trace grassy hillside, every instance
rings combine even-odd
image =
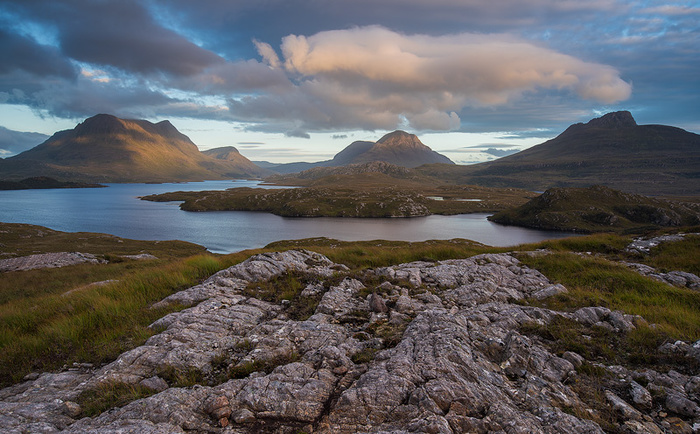
[[[543,194],[516,208],[501,211],[490,217],[492,221],[503,224],[528,227],[540,229],[585,232],[633,231],[637,232],[665,227],[693,226],[700,224],[700,205],[692,203],[684,203],[625,193],[601,186],[595,186],[587,188],[555,188],[547,190]]]

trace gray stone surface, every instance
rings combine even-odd
[[[0,425],[6,432],[129,433],[220,432],[224,433],[293,432],[348,433],[365,432],[410,433],[489,433],[603,433],[601,427],[591,420],[575,416],[595,413],[569,385],[577,381],[576,367],[589,362],[576,353],[553,354],[538,339],[519,332],[525,324],[547,325],[554,317],[567,317],[588,326],[603,326],[622,334],[633,329],[636,318],[601,307],[582,308],[571,313],[524,305],[523,300],[541,298],[566,291],[508,254],[492,254],[434,263],[418,262],[369,270],[364,284],[355,278],[337,278],[346,269],[315,253],[302,250],[260,255],[214,275],[201,284],[166,298],[158,304],[183,303],[190,307],[159,319],[150,326],[159,332],[141,346],[124,353],[113,362],[97,368],[79,364],[70,371],[32,375],[26,381],[0,391]],[[599,365],[618,381],[615,390],[604,390],[607,405],[618,417],[620,432],[657,432],[666,419],[646,414],[661,407],[687,425],[698,418],[699,379],[676,372],[630,371],[624,367]],[[276,304],[249,297],[241,291],[249,282],[265,280],[290,269],[317,276],[304,292],[320,298],[314,314],[306,320],[292,320],[287,313],[294,301]],[[84,391],[115,383],[138,384],[150,388],[154,394],[90,418],[82,417],[78,396]],[[197,386],[178,386],[176,373],[197,373]],[[663,350],[685,355],[695,350],[696,344],[674,343]]]
[[[56,268],[85,263],[90,263],[95,264],[104,263],[107,261],[97,258],[94,254],[75,252],[60,252],[56,253],[46,253],[6,259],[0,260],[0,272],[17,271],[45,268]]]

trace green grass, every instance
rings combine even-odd
[[[89,253],[116,258],[121,255],[131,255],[143,253],[149,253],[161,259],[168,259],[185,257],[206,252],[205,247],[182,241],[143,241],[126,239],[106,234],[82,232],[75,233],[55,231],[44,227],[25,224],[4,223],[0,222],[0,259],[29,255],[37,253],[60,252],[78,252]]]
[[[548,307],[567,310],[585,306],[602,306],[632,314],[640,315],[650,322],[658,324],[660,330],[672,338],[691,340],[700,339],[700,293],[689,289],[674,287],[640,275],[624,266],[600,257],[591,257],[562,252],[532,257],[523,255],[519,258],[527,265],[540,271],[551,280],[565,285],[570,292],[553,297],[545,302]]]
[[[111,383],[102,385],[98,388],[85,391],[78,396],[77,401],[81,408],[81,416],[92,417],[96,416],[109,409],[125,405],[132,401],[150,396],[157,392],[140,384]]]
[[[290,270],[272,278],[268,281],[256,282],[252,282],[243,290],[243,294],[266,301],[274,303],[288,302],[285,308],[285,312],[291,319],[301,321],[308,319],[314,313],[317,306],[321,299],[322,293],[311,296],[302,296],[301,293],[309,284],[316,284],[320,283],[318,277],[312,274],[300,272],[295,270]]]
[[[148,325],[169,311],[150,309],[150,305],[173,293],[196,284],[220,269],[246,258],[248,254],[238,254],[224,257],[202,255],[165,262],[151,261],[151,267],[142,266],[120,276],[119,282],[77,291],[64,295],[51,292],[43,293],[35,291],[29,296],[7,300],[0,307],[0,385],[8,385],[18,381],[29,372],[55,370],[66,364],[79,361],[99,364],[113,360],[121,353],[142,343],[155,332]],[[54,270],[56,278],[71,276],[73,266]],[[4,273],[3,277],[18,273]],[[117,264],[117,269],[121,270],[121,264]],[[97,267],[110,267],[110,264]]]
[[[638,257],[633,259],[658,269],[663,272],[667,272],[675,270],[684,271],[700,275],[700,236],[694,235],[688,235],[681,241],[669,243],[662,243],[651,250],[649,256],[640,258]],[[695,228],[696,232],[700,228]]]
[[[248,361],[235,365],[230,366],[228,369],[228,378],[235,379],[245,378],[252,373],[261,371],[270,374],[276,367],[286,365],[301,360],[301,356],[295,352],[288,355],[282,355],[269,359],[262,360]]]

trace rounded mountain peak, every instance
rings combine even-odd
[[[76,126],[75,131],[76,136],[94,135],[111,134],[121,132],[127,129],[122,120],[112,115],[106,114],[98,114],[87,119]]]
[[[614,112],[608,113],[601,117],[593,119],[586,124],[587,126],[601,128],[617,128],[638,126],[630,111],[618,111]]]
[[[397,130],[387,134],[377,141],[375,146],[390,148],[429,148],[421,142],[415,134],[411,134],[401,130]]]

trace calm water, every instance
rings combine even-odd
[[[154,240],[185,240],[205,246],[212,252],[225,253],[260,247],[274,241],[315,237],[325,237],[348,241],[383,239],[388,240],[422,241],[430,239],[464,238],[495,246],[508,246],[547,239],[571,236],[570,233],[543,231],[497,225],[486,220],[487,214],[473,214],[450,216],[434,216],[404,219],[285,218],[266,213],[233,211],[192,213],[179,210],[178,203],[158,203],[139,200],[139,196],[181,190],[222,190],[234,187],[258,186],[256,181],[212,181],[176,184],[108,184],[109,188],[0,191],[0,222],[35,224],[66,232],[100,232],[133,239]]]

